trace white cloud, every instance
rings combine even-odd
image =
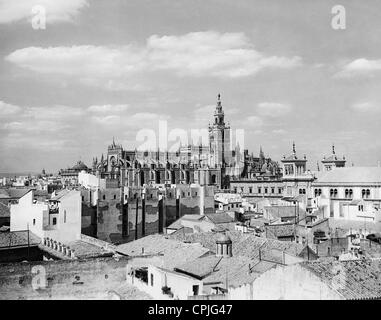
[[[254,116],[248,116],[243,122],[243,124],[249,127],[256,127],[261,126],[263,125],[263,121],[262,118],[252,115]]]
[[[272,56],[267,57],[263,54],[255,50],[247,37],[242,33],[226,33],[222,34],[217,32],[209,31],[207,32],[198,32],[190,33],[180,36],[166,36],[160,37],[156,35],[151,36],[147,41],[147,48],[149,52],[149,60],[156,69],[172,70],[180,75],[225,77],[229,78],[233,78],[252,75],[265,68],[273,67],[276,68],[291,68],[299,65],[301,61],[300,57],[293,57],[291,58]]]
[[[127,105],[119,104],[121,105],[114,105],[108,104],[106,105],[93,105],[87,108],[87,111],[94,113],[108,113],[106,114],[119,113],[125,111],[130,107]]]
[[[381,111],[381,109],[380,105],[378,105],[372,102],[361,102],[363,103],[359,103],[352,105],[352,109],[355,111],[360,112],[376,112]]]
[[[42,6],[46,9],[46,18],[47,24],[59,22],[72,22],[75,17],[79,14],[80,10],[89,5],[87,0],[21,0],[0,0],[0,24],[5,24],[25,20],[29,20],[33,17],[32,8],[37,5]]]
[[[2,101],[0,101],[0,116],[3,116],[14,115],[20,112],[23,109],[18,106],[6,103]]]
[[[275,129],[271,131],[273,132],[271,133],[276,134],[282,135],[286,133],[287,133],[287,131],[283,129]]]
[[[69,106],[59,105],[43,107],[26,107],[23,115],[28,118],[32,118],[48,120],[53,120],[58,121],[67,120],[68,118],[72,121],[78,118],[83,115],[83,109]]]
[[[355,76],[368,75],[372,74],[376,71],[380,71],[381,69],[381,59],[379,60],[369,60],[364,58],[360,58],[346,64],[341,68],[343,69],[334,76],[339,77],[351,77]]]
[[[181,36],[160,36],[154,35],[148,38],[144,46],[133,45],[117,46],[91,46],[51,47],[46,48],[36,47],[29,47],[17,50],[6,56],[5,60],[25,69],[47,75],[55,75],[74,78],[83,84],[94,86],[101,86],[108,90],[141,89],[141,86],[131,79],[132,75],[158,71],[170,71],[179,76],[231,78],[243,77],[253,75],[262,70],[271,68],[284,69],[293,68],[301,64],[301,57],[289,57],[268,56],[255,50],[247,37],[242,33],[221,33],[210,31],[189,33]]]
[[[278,103],[272,102],[262,102],[257,105],[257,111],[261,116],[276,117],[282,116],[286,114],[291,111],[291,106],[287,104]]]

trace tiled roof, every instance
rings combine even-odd
[[[235,220],[230,215],[224,212],[222,212],[220,213],[206,214],[207,218],[213,223],[216,224],[233,222]]]
[[[259,250],[264,251],[275,249],[297,256],[302,250],[305,247],[301,244],[258,237],[252,234],[244,234],[239,231],[228,231],[227,234],[232,240],[232,248],[233,256],[245,256],[251,259],[259,257]],[[216,249],[216,241],[220,233],[210,232],[203,232],[205,233],[179,234],[170,237],[177,240],[195,243],[199,243],[214,253]]]
[[[0,248],[2,249],[11,248],[9,247],[27,246],[28,244],[28,231],[15,231],[13,232],[0,232]],[[38,245],[41,241],[38,237],[31,232],[29,232],[29,245],[31,246]]]
[[[362,260],[340,261],[322,260],[311,262],[303,262],[301,265],[305,268],[311,271],[322,280],[342,295],[346,299],[381,299],[381,260],[368,260],[364,259]]]
[[[256,226],[257,227],[265,226],[264,225],[269,223],[269,220],[264,218],[252,218],[250,221],[250,226],[252,227]]]
[[[117,252],[131,256],[154,255],[162,254],[164,261],[164,267],[171,269],[177,264],[193,261],[195,259],[209,252],[209,250],[199,244],[184,243],[161,235],[156,234],[154,235],[150,235],[134,241],[117,246]],[[142,248],[144,248],[144,253],[142,252]],[[183,234],[180,233],[178,236]]]
[[[301,219],[306,216],[306,211],[303,209],[299,207],[299,209],[295,206],[265,206],[264,208],[267,214],[271,215],[274,219],[279,218],[291,217],[295,217],[299,212],[299,219]]]
[[[22,197],[32,189],[26,188],[20,188],[22,189],[14,188],[9,188],[7,189],[0,189],[0,198],[13,198],[18,199]]]
[[[81,259],[97,257],[111,255],[113,254],[110,251],[106,250],[99,246],[97,246],[81,240],[78,240],[67,243],[67,244],[71,249],[75,250],[75,256]]]
[[[365,257],[372,258],[381,258],[381,244],[378,243],[367,239],[361,239],[360,242],[360,246],[362,251],[365,256]]]
[[[268,233],[272,233],[276,238],[283,237],[289,237],[294,236],[295,232],[295,229],[294,224],[288,224],[282,224],[268,225],[266,228]]]
[[[179,229],[183,227],[182,221],[184,220],[191,221],[199,221],[203,219],[205,217],[201,215],[185,214],[187,215],[185,215],[181,217],[166,228],[171,229]]]
[[[198,258],[191,262],[180,264],[175,266],[175,270],[183,272],[201,279],[208,275],[210,275],[215,269],[222,259],[222,257],[217,257],[217,256],[213,254],[204,257]]]
[[[226,287],[226,285],[236,287],[246,283],[252,282],[258,276],[276,265],[275,263],[253,259],[243,256],[235,256],[226,258],[218,257],[214,255],[203,257],[196,259],[190,263],[184,264],[176,267],[176,270],[193,276],[204,281],[204,286],[212,283],[214,285],[219,283],[221,287]]]
[[[317,184],[321,183],[323,184],[332,183],[374,183],[381,184],[381,167],[344,167],[342,168],[335,168],[332,170],[320,173],[317,177],[317,179],[313,184]]]
[[[182,227],[180,228],[175,231],[171,233],[171,235],[175,235],[181,233],[181,234],[188,233],[193,233],[193,229],[188,227]]]
[[[0,203],[0,217],[10,217],[10,208],[5,204],[1,202]]]

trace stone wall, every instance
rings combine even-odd
[[[122,257],[118,259],[110,258],[101,258],[81,260],[44,261],[32,263],[24,263],[4,264],[0,265],[0,299],[106,299],[111,292],[122,292],[127,289],[126,274],[128,262],[127,258]],[[42,283],[37,281],[43,276],[45,271],[46,288],[39,288],[31,284]]]

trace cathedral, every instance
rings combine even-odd
[[[208,126],[209,142],[208,146],[194,145],[180,146],[176,152],[170,152],[162,150],[148,150],[144,151],[132,150],[124,150],[122,146],[114,141],[108,146],[107,155],[93,159],[92,172],[99,177],[104,179],[114,186],[140,187],[145,185],[162,184],[166,185],[175,184],[189,184],[194,183],[202,185],[212,185],[223,189],[229,187],[228,182],[230,176],[240,176],[244,169],[244,159],[238,144],[234,149],[232,146],[230,126],[226,124],[220,94],[217,99],[216,108],[214,112],[214,122]]]

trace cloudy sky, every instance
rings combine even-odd
[[[381,110],[381,46],[379,34],[381,27],[381,3],[377,1],[340,1],[346,10],[346,30],[334,30],[331,25],[333,7],[338,1],[299,1],[207,0],[0,0],[0,172],[39,171],[43,168],[53,171],[72,165],[80,158],[90,166],[92,157],[105,152],[113,137],[126,148],[138,148],[137,134],[141,129],[157,131],[159,120],[167,121],[169,130],[206,128],[212,116],[217,94],[221,93],[226,117],[233,129],[245,129],[245,148],[257,154],[261,144],[266,155],[278,160],[290,152],[295,140],[298,155],[306,154],[311,169],[316,169],[316,162],[331,152],[331,144],[335,143],[337,152],[356,165],[376,165],[381,158],[380,120]],[[32,26],[34,4],[46,8],[46,29],[35,30]]]

